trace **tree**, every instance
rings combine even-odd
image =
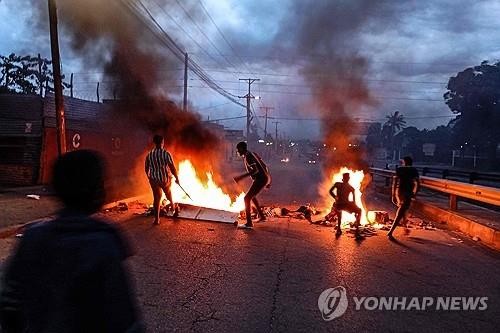
[[[445,163],[449,163],[452,150],[451,139],[452,141],[452,131],[450,127],[441,125],[431,130],[424,130],[422,138],[424,143],[435,143],[436,147],[433,160],[437,162]]]
[[[497,147],[500,139],[500,62],[493,64],[483,61],[480,65],[465,69],[454,77],[450,77],[447,88],[449,90],[443,95],[446,103],[452,112],[458,115],[449,125],[452,129],[455,148],[466,144],[477,147],[487,154],[491,162],[495,160]]]
[[[0,80],[0,92],[5,93],[35,94],[37,93],[42,94],[43,90],[53,92],[53,73],[48,67],[53,63],[49,60],[41,57],[25,56],[21,57],[13,53],[7,56],[0,55],[0,71],[1,75]],[[63,82],[63,88],[70,88],[69,83]]]
[[[393,114],[386,116],[387,120],[385,124],[391,128],[391,132],[394,136],[398,131],[406,127],[406,122],[403,115],[398,112],[400,111],[395,111]]]
[[[406,122],[403,115],[398,112],[400,111],[395,111],[393,114],[386,116],[387,120],[384,125],[383,132],[386,137],[386,146],[390,151],[395,153],[394,136],[401,130],[406,127]],[[395,157],[393,155],[393,160]]]
[[[371,151],[375,149],[380,148],[382,143],[382,132],[381,123],[371,123],[367,130],[367,135],[365,141],[368,150]]]
[[[399,133],[395,135],[394,140],[394,149],[398,150],[400,155],[411,155],[415,161],[422,160],[422,147],[423,141],[422,137],[425,131],[419,131],[416,127],[410,126],[402,129]]]

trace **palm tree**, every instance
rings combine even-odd
[[[386,116],[387,120],[385,124],[384,125],[389,127],[390,129],[390,139],[389,137],[390,147],[391,149],[394,153],[394,137],[396,133],[397,132],[406,127],[406,121],[404,120],[404,116],[399,113],[399,111],[395,111],[393,114]]]

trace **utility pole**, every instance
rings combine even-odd
[[[183,111],[187,111],[187,96],[188,78],[188,54],[187,52],[184,54],[185,58],[184,79],[184,87],[183,106]]]
[[[100,82],[97,82],[96,93],[97,99],[97,103],[101,102],[100,101],[100,97],[99,92]]]
[[[57,24],[57,12],[55,0],[48,0],[49,20],[50,29],[51,51],[53,71],[54,80],[55,102],[56,128],[58,148],[58,154],[62,156],[66,151],[65,120],[63,95],[62,90],[62,84],[60,58]]]
[[[282,123],[278,121],[276,121],[272,123],[276,124],[275,125],[275,139],[276,149],[276,153],[278,153],[278,145],[279,147],[278,138],[278,124]]]
[[[247,102],[247,112],[246,135],[247,141],[249,144],[249,135],[251,115],[250,104],[250,99],[255,98],[251,93],[251,84],[255,82],[256,81],[260,81],[260,79],[257,79],[249,78],[247,79],[239,79],[240,81],[244,81],[248,82],[248,93],[244,96],[238,96],[241,98],[246,98]]]
[[[70,80],[70,97],[73,98],[73,79],[74,75],[75,74],[71,73]]]
[[[39,93],[40,97],[43,97],[43,92],[42,69],[42,61],[40,53],[38,53],[38,63],[39,81]]]
[[[264,136],[264,140],[266,144],[267,142],[267,129],[268,115],[268,111],[274,109],[273,107],[269,107],[265,106],[266,107],[260,107],[260,108],[265,110],[265,119]]]

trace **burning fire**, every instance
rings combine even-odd
[[[355,196],[354,200],[357,206],[362,209],[361,218],[361,225],[365,225],[369,223],[367,216],[367,210],[362,200],[362,188],[363,180],[365,176],[363,171],[359,170],[352,170],[346,167],[342,167],[338,172],[332,172],[327,184],[325,184],[324,189],[327,185],[329,189],[335,182],[342,182],[342,175],[345,173],[350,173],[350,178],[349,183],[354,189]],[[354,214],[343,211],[342,214],[342,226],[345,226],[352,222],[355,222],[356,219]],[[333,203],[333,199],[329,196],[328,205],[328,210],[330,210]]]
[[[233,212],[239,212],[244,210],[244,192],[239,194],[233,202],[230,196],[223,191],[213,180],[212,173],[206,172],[207,180],[205,184],[198,178],[196,171],[192,164],[189,160],[184,160],[179,163],[178,172],[180,183],[189,194],[193,200],[190,200],[178,185],[174,183],[172,183],[171,187],[173,198],[176,203],[181,203],[190,204],[202,207],[211,208]]]

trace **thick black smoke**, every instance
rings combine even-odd
[[[92,68],[102,68],[105,73],[105,78],[114,84],[112,89],[119,102],[109,104],[122,119],[129,119],[132,125],[151,134],[158,133],[165,135],[169,146],[188,156],[203,151],[205,156],[219,144],[218,138],[202,125],[198,117],[191,113],[184,112],[169,100],[169,95],[180,91],[179,85],[171,75],[169,70],[183,66],[182,62],[163,46],[162,41],[152,34],[153,24],[149,19],[142,21],[136,15],[147,17],[140,4],[144,3],[150,8],[160,5],[168,11],[173,7],[173,1],[162,0],[152,3],[136,0],[114,0],[110,1],[94,0],[66,0],[57,2],[59,22],[66,34],[61,39],[69,43],[74,54],[80,57],[82,61]],[[46,20],[46,2],[39,4],[40,21]],[[190,8],[190,2],[183,2],[183,6]],[[196,18],[196,12],[190,13]]]
[[[301,56],[300,73],[310,85],[314,106],[311,111],[319,113],[322,120],[321,126],[322,140],[327,144],[325,160],[323,164],[326,170],[346,166],[359,168],[364,166],[361,152],[355,146],[351,136],[358,134],[356,123],[351,115],[363,107],[376,104],[364,79],[371,61],[362,54],[361,33],[370,30],[374,32],[392,26],[397,22],[396,15],[398,8],[394,1],[327,1],[309,1],[293,2],[290,13],[282,22],[282,27],[275,40],[278,52],[290,52]]]

